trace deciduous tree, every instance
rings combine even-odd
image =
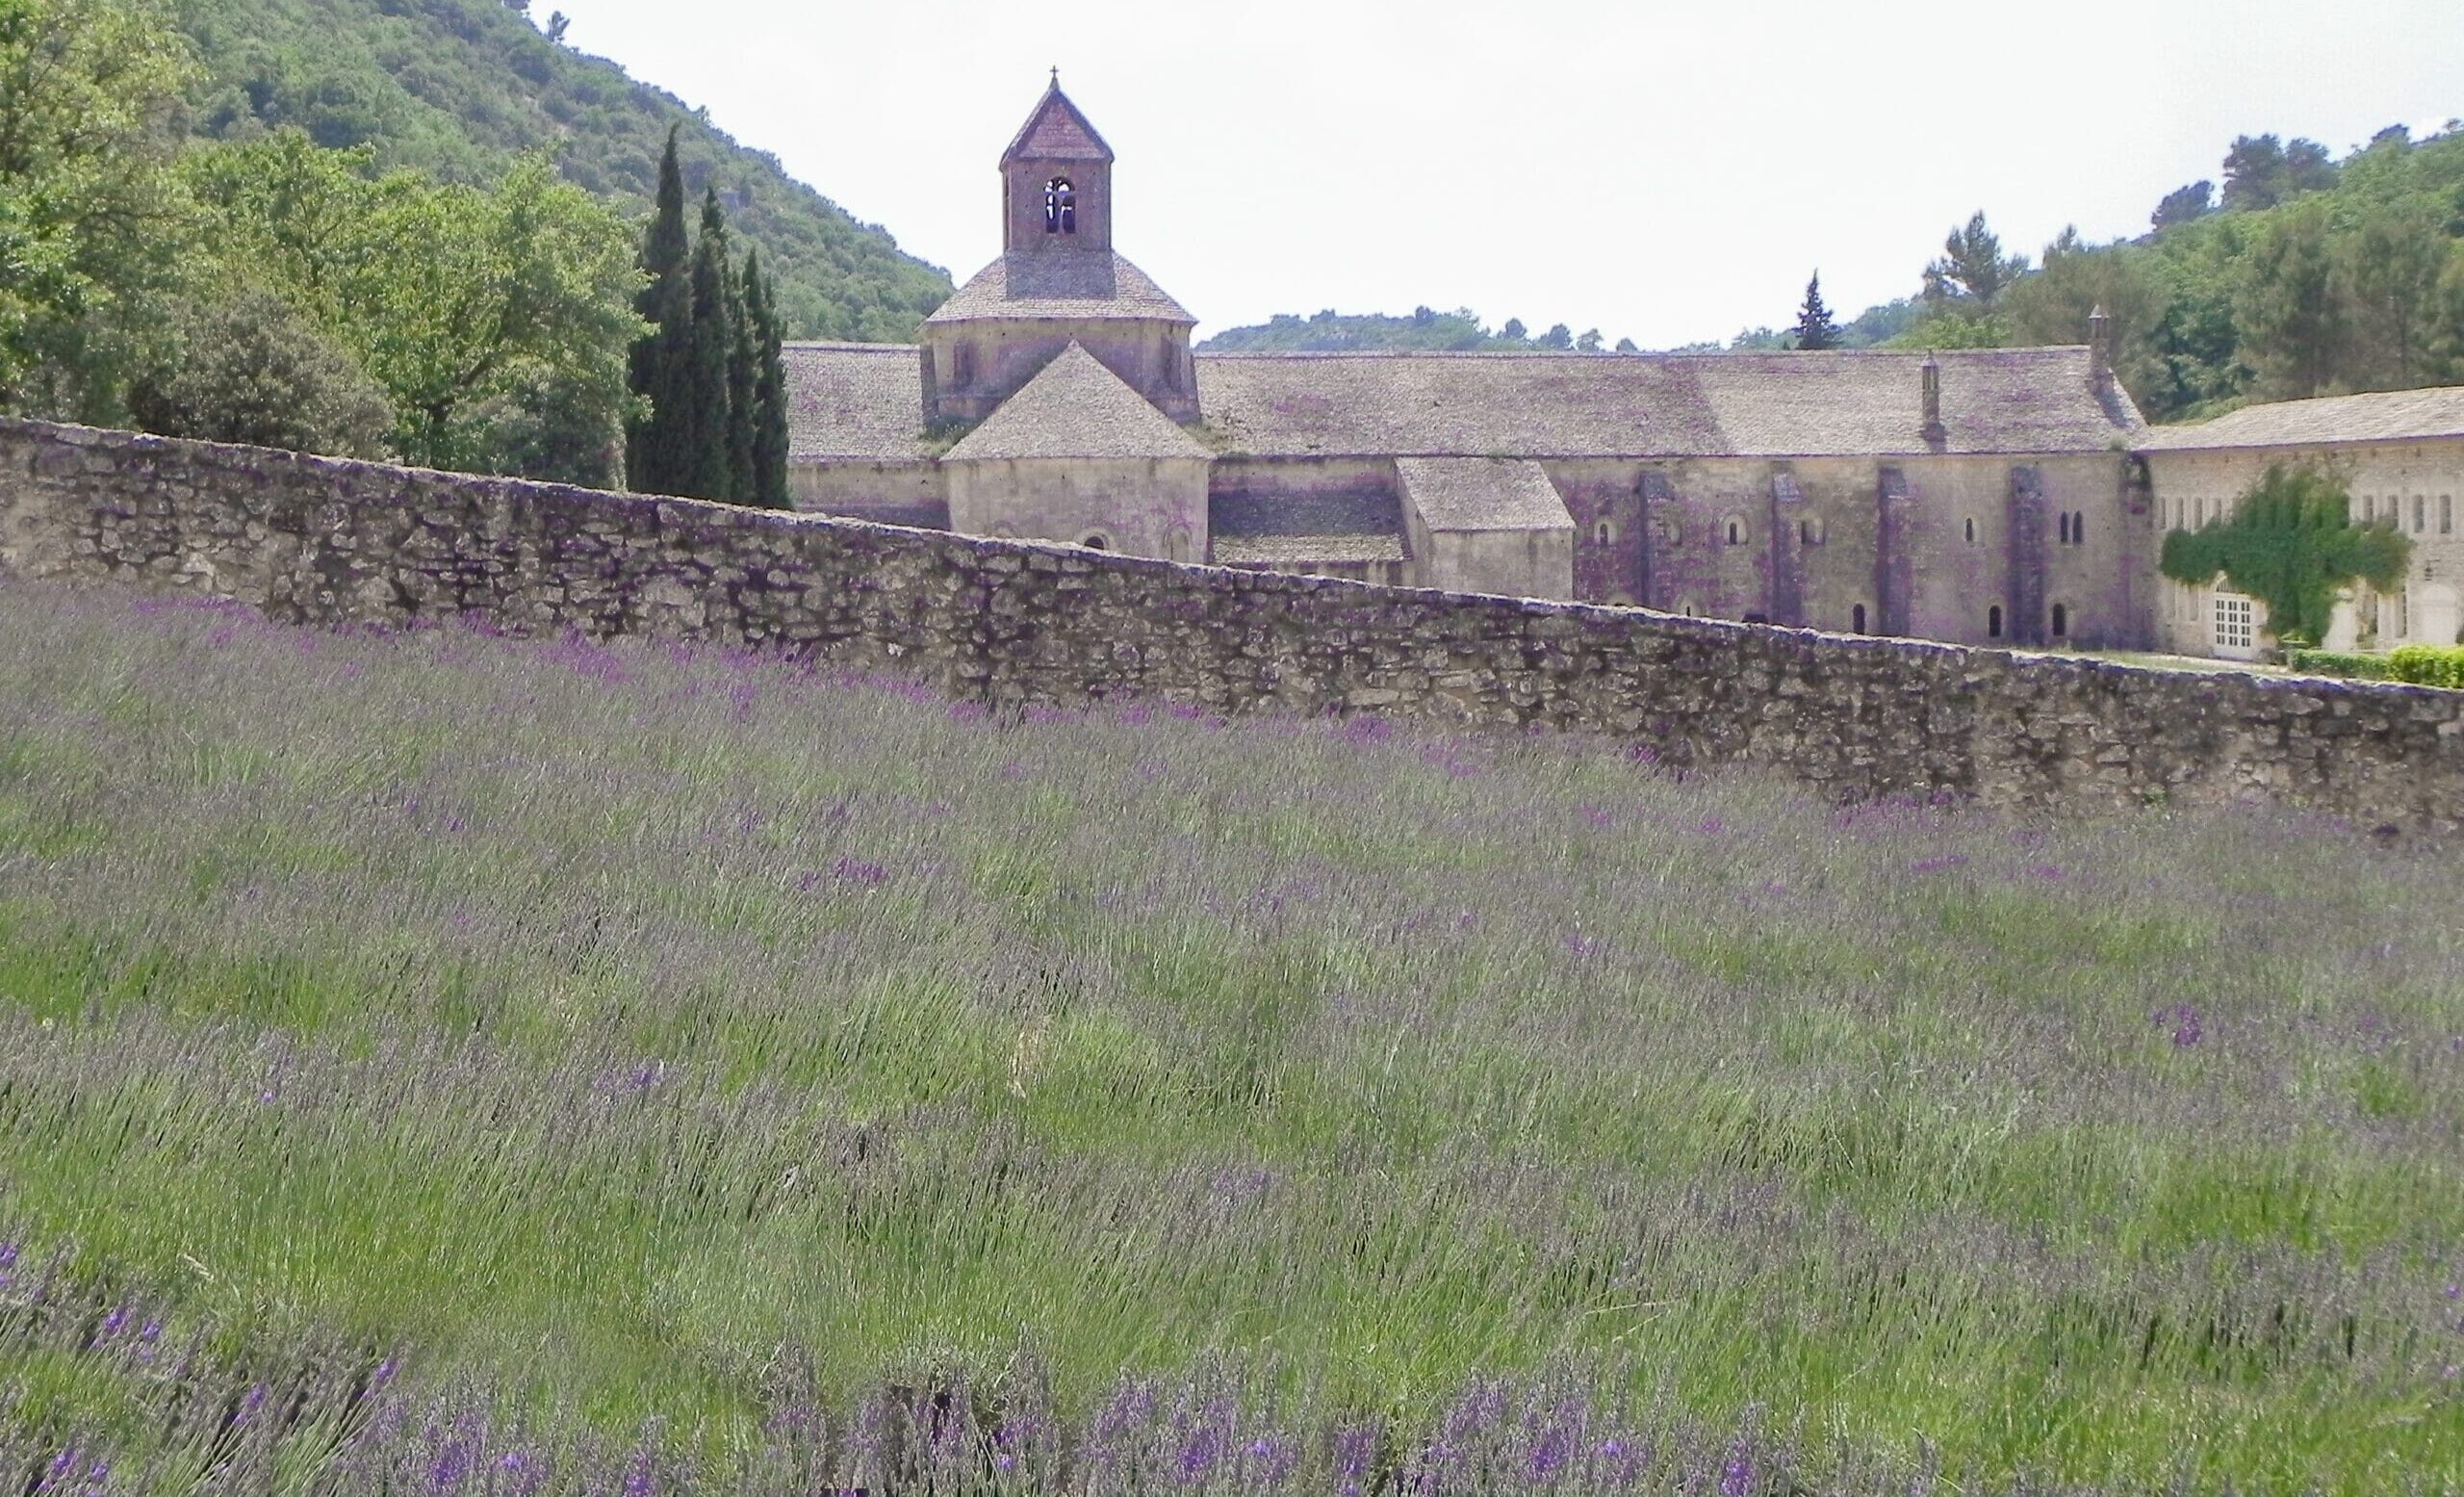
[[[176,256],[184,199],[168,168],[172,144],[167,117],[192,70],[189,50],[161,0],[0,0],[0,407],[108,420],[115,412],[119,377],[144,330],[135,316],[146,293],[168,282]]]
[[[364,458],[386,458],[393,412],[382,391],[341,346],[270,290],[244,286],[210,303],[187,305],[176,320],[176,340],[162,367],[136,380],[129,394],[130,414],[144,429],[171,435]]]

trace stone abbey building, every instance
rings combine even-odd
[[[1196,354],[1191,315],[1115,247],[1113,151],[1055,80],[1001,158],[1003,252],[926,321],[919,346],[790,344],[791,480],[799,507],[907,525],[1081,544],[1156,557],[1450,589],[1649,607],[1674,612],[1979,644],[2127,646],[2192,640],[2159,615],[2184,604],[2158,580],[2159,507],[2136,450],[2147,428],[2113,374],[2101,318],[2082,347],[1965,351],[1639,355],[1604,353]]]

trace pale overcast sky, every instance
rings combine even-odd
[[[1789,321],[1811,268],[1839,317],[1911,292],[1949,227],[1982,207],[2009,245],[2034,254],[2068,221],[2093,241],[2140,233],[2162,194],[2217,170],[2231,137],[2267,131],[2320,140],[2339,155],[2394,121],[2425,133],[2464,113],[2464,0],[2066,0],[2043,5],[1643,3],[1258,0],[1198,6],[1168,0],[882,0],[861,6],[778,0],[557,0],[573,17],[568,41],[708,110],[714,122],[962,281],[999,251],[996,158],[1044,88],[1049,65],[1116,150],[1116,244],[1214,331],[1284,312],[1475,308],[1494,326],[1512,317],[1664,347]]]

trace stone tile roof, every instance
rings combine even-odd
[[[790,397],[789,453],[790,461],[847,460],[893,461],[925,459],[919,353],[914,346],[803,342],[784,344],[782,351]]]
[[[1578,456],[1792,456],[1922,453],[1919,352],[1849,352],[1677,355],[1425,353],[1197,355],[1201,409],[1237,453]],[[2141,429],[2140,417],[2117,386],[2103,399],[2092,389],[2086,347],[1940,352],[1945,452],[1985,453],[2102,451]]]
[[[1919,452],[1916,354],[1857,352],[1810,354],[1619,355],[1368,354],[1197,355],[1202,408],[1238,452],[1265,455],[1520,455],[1546,456],[1845,455]],[[1947,451],[2035,452],[2103,450],[2120,436],[2139,446],[2197,446],[2180,436],[2289,407],[2253,407],[2200,427],[2143,428],[2124,397],[2107,408],[2087,391],[2085,348],[1940,352]],[[792,459],[921,460],[921,390],[916,349],[909,345],[787,344]],[[2400,400],[2390,394],[2291,403],[2301,407]],[[2408,398],[2455,397],[2455,391],[2418,391]],[[937,318],[980,287],[980,275]],[[2403,434],[2431,435],[2427,422]]]
[[[1013,458],[1210,457],[1208,451],[1074,341],[947,452],[945,462]]]
[[[1073,102],[1061,90],[1056,76],[1000,159],[1004,168],[1018,160],[1089,160],[1112,163],[1115,154]]]
[[[1395,561],[1406,559],[1401,537],[1393,533],[1301,533],[1260,535],[1215,535],[1212,540],[1213,560],[1219,565],[1275,565]]]
[[[1210,499],[1210,530],[1217,535],[1262,536],[1282,534],[1402,533],[1400,503],[1390,489],[1365,489],[1353,491],[1307,493],[1273,491],[1263,493],[1219,492]]]
[[[2323,398],[2247,406],[2201,424],[2145,428],[2133,442],[2134,451],[2154,452],[2307,446],[2464,437],[2464,385]]]
[[[1407,499],[1432,531],[1521,530],[1572,527],[1574,521],[1548,477],[1536,462],[1527,458],[1399,458],[1396,466]]]
[[[1010,251],[979,271],[926,320],[934,324],[983,319],[1136,319],[1194,324],[1195,319],[1127,259],[1111,251],[1064,250],[1046,252]]]

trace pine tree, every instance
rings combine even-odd
[[[2337,283],[2327,215],[2312,203],[2283,210],[2255,241],[2246,258],[2248,268],[2236,307],[2243,359],[2258,372],[2262,393],[2272,399],[2303,399],[2328,392],[2336,385],[2348,340],[2347,310]]]
[[[677,491],[687,496],[725,501],[733,499],[730,456],[729,368],[732,344],[731,272],[723,216],[713,188],[706,194],[699,235],[692,257],[689,352],[678,403],[681,409],[682,467]]]
[[[1809,282],[1797,323],[1794,347],[1801,350],[1822,350],[1837,348],[1840,340],[1839,330],[1821,296],[1819,288],[1819,274],[1817,270]]]
[[[629,362],[629,388],[650,404],[647,413],[629,424],[626,435],[626,466],[628,486],[639,492],[675,492],[681,470],[680,373],[689,348],[690,294],[687,272],[688,250],[676,129],[672,129],[661,160],[654,217],[645,231],[640,265],[648,279],[635,297],[635,313],[653,325],[633,344]]]
[[[748,248],[743,277],[743,297],[757,350],[755,396],[753,487],[749,502],[766,507],[792,508],[786,478],[789,447],[788,394],[782,351],[782,337],[767,284],[761,279],[756,253]]]

